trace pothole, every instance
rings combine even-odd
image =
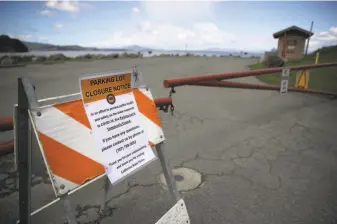
[[[176,181],[177,187],[179,191],[187,191],[192,190],[196,188],[200,185],[202,181],[202,177],[200,173],[192,169],[188,168],[180,167],[181,168],[176,168],[172,170],[174,177]],[[161,186],[166,190],[168,189],[164,174],[160,174],[159,178]]]

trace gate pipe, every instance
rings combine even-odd
[[[3,156],[8,154],[13,153],[14,149],[14,140],[9,140],[11,141],[1,142],[0,143],[0,156]]]
[[[0,117],[0,132],[3,132],[13,130],[13,118],[11,117]],[[160,98],[155,98],[154,101],[156,105],[156,107],[168,106],[172,104],[172,98],[170,97],[162,97]]]
[[[3,117],[5,118],[0,118],[0,132],[3,132],[13,130],[13,118],[11,117]]]
[[[14,149],[14,140],[9,140],[11,141],[0,142],[0,156],[3,156],[8,154],[13,153]],[[13,118],[11,117],[6,117],[4,118],[0,118],[0,132],[3,132],[13,130]],[[170,97],[163,97],[159,98],[155,98],[154,100],[156,107],[161,108],[159,107],[170,106],[172,103],[172,98]]]
[[[273,85],[253,84],[243,83],[227,81],[218,81],[214,80],[212,81],[207,81],[201,82],[194,84],[189,84],[192,85],[196,86],[217,87],[235,88],[246,89],[250,89],[269,90],[275,90],[280,91],[280,86],[278,85]],[[291,92],[301,92],[306,93],[317,94],[333,96],[337,97],[337,94],[335,93],[330,92],[320,91],[309,89],[298,88],[292,87],[288,87],[288,91]]]
[[[160,97],[162,98],[158,98],[154,99],[154,101],[156,105],[156,107],[159,107],[168,106],[172,104],[172,98],[170,97]]]
[[[327,67],[337,66],[337,62],[332,63],[312,64],[308,65],[290,66],[286,67],[282,67],[262,69],[237,72],[236,72],[217,74],[212,74],[199,76],[195,76],[183,78],[178,78],[166,80],[164,80],[163,84],[165,88],[175,87],[180,86],[194,84],[204,81],[219,80],[226,80],[228,79],[244,77],[261,75],[266,74],[276,73],[280,72],[284,69],[297,70],[307,69],[311,69]]]

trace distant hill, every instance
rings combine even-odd
[[[28,42],[24,42],[30,51],[64,51],[71,50],[76,51],[87,50],[91,50],[93,51],[98,49],[96,48],[91,48],[83,47],[76,45],[63,45],[65,46],[49,44],[44,43]]]
[[[331,54],[337,54],[337,45],[332,45],[334,46],[323,47],[319,49],[318,49],[310,54],[316,54],[319,50],[319,52],[325,54],[323,53],[328,54],[329,52],[329,54],[333,53]]]
[[[152,50],[152,49],[135,45],[128,46],[123,48],[104,48],[88,47],[84,47],[77,45],[56,45],[43,43],[31,42],[24,42],[27,46],[30,51],[83,51],[133,51],[145,51]]]
[[[58,45],[45,43],[31,42],[22,42],[16,39],[11,39],[18,41],[27,47],[29,51],[132,51],[136,52],[157,51],[182,52],[186,52],[186,50],[170,50],[156,49],[148,47],[145,47],[137,45],[132,45],[121,48],[106,48],[88,47],[84,47],[77,45]],[[236,55],[240,54],[240,51],[233,49],[210,48],[206,49],[200,50],[188,50],[188,52],[201,52],[208,53],[219,52],[223,54],[231,54]],[[19,49],[21,51],[17,51],[14,49],[5,49],[1,48],[0,44],[0,52],[7,52],[12,51],[21,52],[27,52],[23,48]],[[250,54],[261,54],[264,52],[247,52]],[[9,38],[8,35],[4,37]]]
[[[29,51],[124,51],[127,49],[121,48],[104,48],[88,47],[84,47],[77,45],[57,45],[44,43],[30,42],[24,42],[27,47],[28,47]]]
[[[124,49],[132,51],[150,51],[150,50],[152,51],[153,49],[145,47],[137,46],[139,45],[130,45],[132,46],[128,46],[124,48]]]
[[[320,52],[319,61],[322,62],[336,62],[337,60],[337,45],[332,45],[334,46],[323,47],[311,53],[304,58],[306,58],[310,59],[310,60],[315,57],[315,56],[318,51]]]
[[[28,52],[28,48],[27,47],[24,43],[17,39],[11,38],[9,36],[5,35],[0,35],[0,52]]]

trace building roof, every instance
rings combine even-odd
[[[284,33],[291,31],[298,31],[304,34],[306,38],[311,37],[314,33],[311,32],[303,29],[296,26],[292,26],[290,27],[289,27],[283,30],[277,32],[273,34],[274,38],[279,38],[279,37],[284,35]]]

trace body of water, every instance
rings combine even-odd
[[[31,52],[19,53],[0,53],[0,57],[7,55],[10,56],[48,56],[56,54],[62,54],[68,57],[72,58],[88,54],[98,55],[121,54],[126,53],[124,52],[131,53],[139,53],[136,51],[29,51]],[[213,56],[219,57],[222,56],[228,56],[231,54],[234,56],[249,57],[253,56],[257,56],[259,57],[263,56],[263,53],[248,53],[245,55],[235,52],[209,51],[153,51],[150,55],[148,51],[141,51],[139,52],[143,54],[143,57],[148,57],[157,56],[163,54],[186,55],[186,53],[188,53],[196,55],[212,57]]]

